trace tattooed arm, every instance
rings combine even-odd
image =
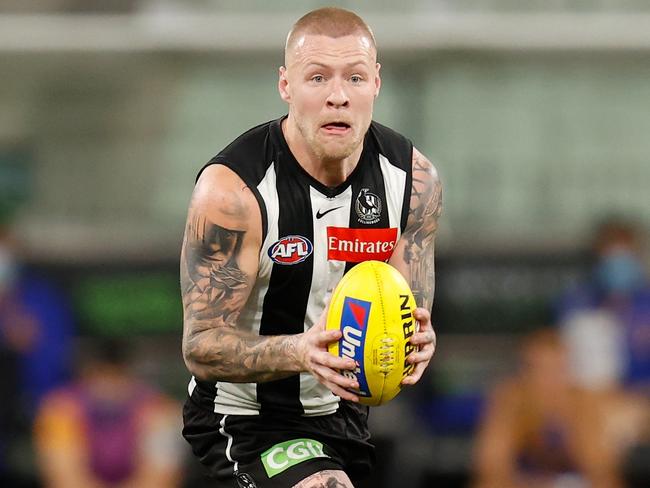
[[[262,225],[260,209],[252,192],[233,171],[222,165],[212,165],[205,169],[196,186],[189,209],[181,258],[181,288],[184,310],[183,355],[188,369],[198,379],[206,381],[259,382],[280,379],[302,371],[309,371],[338,395],[351,400],[357,398],[343,390],[353,388],[350,380],[337,373],[334,369],[354,369],[354,363],[328,354],[325,345],[338,339],[340,334],[335,331],[325,331],[321,323],[303,334],[279,336],[260,336],[250,332],[250,324],[240,324],[237,319],[249,296],[258,272],[260,247],[262,243]]]
[[[411,343],[419,346],[419,352],[412,353],[409,357],[409,361],[416,365],[414,372],[403,380],[403,384],[413,384],[418,381],[431,358],[435,348],[435,334],[431,325],[430,316],[434,293],[434,238],[442,208],[442,187],[436,170],[430,161],[414,148],[412,163],[412,184],[410,206],[406,228],[400,239],[390,260],[390,264],[397,268],[405,277],[410,285],[419,308],[415,312],[415,317],[419,323],[419,332],[413,335]]]

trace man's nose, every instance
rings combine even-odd
[[[349,106],[349,98],[342,81],[334,79],[332,84],[332,88],[330,93],[327,99],[327,105],[334,108],[345,107]]]

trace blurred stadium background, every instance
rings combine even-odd
[[[610,215],[624,216],[646,230],[650,222],[650,3],[643,0],[360,0],[356,1],[112,0],[1,0],[0,7],[0,187],[3,220],[18,241],[22,263],[57,288],[71,308],[75,332],[73,346],[77,352],[106,337],[126,337],[134,350],[134,373],[182,402],[187,380],[180,353],[181,316],[177,264],[187,206],[197,169],[243,130],[286,112],[275,87],[286,31],[299,16],[312,8],[333,4],[355,10],[373,27],[379,45],[384,87],[376,105],[375,119],[405,134],[436,163],[445,186],[445,208],[437,246],[437,290],[433,316],[439,332],[439,349],[424,383],[372,415],[384,462],[381,487],[400,472],[395,451],[416,449],[426,462],[413,465],[423,486],[465,486],[471,472],[473,439],[485,393],[516,365],[516,340],[541,325],[553,325],[552,301],[587,270],[590,239],[595,223]],[[17,486],[40,486],[29,427],[7,441],[6,466]],[[194,463],[188,456],[182,484],[197,486]],[[391,419],[405,418],[403,427]],[[408,435],[419,431],[417,442]]]

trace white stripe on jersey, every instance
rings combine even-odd
[[[390,227],[396,227],[398,231],[397,239],[401,234],[401,219],[404,197],[404,190],[407,175],[405,171],[396,166],[392,165],[389,161],[383,154],[379,154],[379,160],[384,182],[386,196]]]
[[[271,163],[263,179],[259,184],[257,188],[265,203],[266,209],[268,226],[266,239],[265,239],[260,251],[260,269],[258,273],[258,278],[264,277],[267,288],[271,273],[273,263],[268,259],[264,259],[268,256],[266,253],[271,244],[276,242],[279,238],[278,222],[279,218],[279,199],[277,191],[276,181],[277,177],[275,169],[275,163]],[[261,309],[259,312],[261,319]]]
[[[326,305],[330,299],[333,289],[343,276],[345,269],[345,261],[328,261],[327,240],[317,236],[327,236],[327,226],[348,227],[349,223],[352,194],[351,185],[342,193],[332,198],[327,197],[311,186],[310,190],[314,243],[312,281],[307,306],[305,321],[305,331],[317,322]],[[323,415],[335,412],[338,407],[339,398],[328,389],[316,380],[314,376],[308,373],[303,373],[300,377],[300,399],[305,411],[305,415]],[[318,218],[319,213],[324,215]]]
[[[268,226],[267,235],[260,250],[260,264],[257,278],[248,300],[238,320],[239,325],[256,334],[259,333],[261,319],[263,310],[262,304],[268,288],[273,263],[266,257],[266,251],[270,245],[278,240],[278,219],[279,211],[276,181],[275,164],[271,164],[257,188],[265,202]],[[257,387],[255,383],[235,383],[217,382],[217,394],[214,400],[215,406],[215,412],[238,415],[255,415],[259,414],[260,405],[257,401]]]

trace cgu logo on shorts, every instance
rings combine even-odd
[[[307,460],[322,457],[331,457],[323,452],[323,444],[315,440],[302,438],[304,439],[296,439],[277,444],[264,452],[261,456],[262,463],[269,478],[271,478],[281,473],[291,467]]]
[[[283,265],[291,265],[299,263],[307,259],[313,250],[313,245],[307,238],[297,235],[290,235],[280,239],[270,246],[268,250],[268,255],[275,263]]]
[[[365,228],[357,229],[342,227],[327,227],[328,260],[334,260],[357,263],[369,260],[374,260],[385,261],[390,258],[396,245],[398,228]]]

